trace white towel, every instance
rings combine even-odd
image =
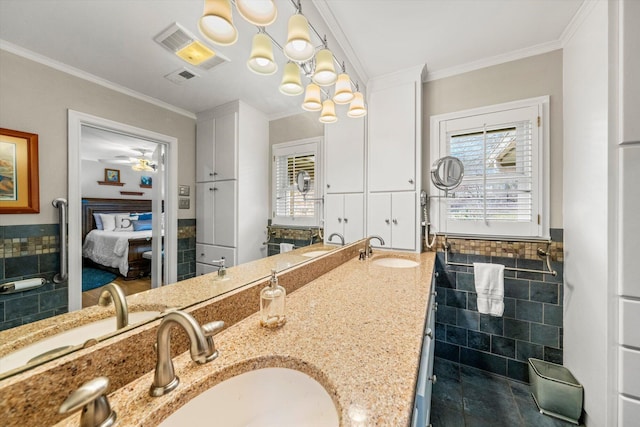
[[[280,243],[280,253],[288,252],[294,249],[294,245],[290,243]]]
[[[474,263],[475,286],[477,294],[477,305],[479,313],[488,314],[495,316],[502,316],[504,311],[504,304],[503,300],[504,294],[504,265],[498,264]]]

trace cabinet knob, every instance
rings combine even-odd
[[[329,188],[330,188],[330,184],[326,184],[326,187]]]
[[[342,218],[339,218],[337,219],[339,223],[342,223]]]
[[[436,271],[434,274],[434,275],[437,279],[439,276],[439,272]]]
[[[431,328],[428,328],[426,333],[425,335],[432,339],[433,339],[433,332]]]
[[[396,224],[397,226],[398,222],[397,219],[393,218],[395,219],[392,220],[393,224]]]
[[[344,223],[347,223],[348,222],[348,218],[344,218]]]
[[[214,187],[210,188],[210,191],[218,191],[218,188],[217,187]]]
[[[390,220],[389,219],[385,219],[385,223],[388,224],[390,224]]]
[[[412,183],[413,185],[414,181],[413,179],[409,179],[408,181],[411,185]]]
[[[437,382],[437,377],[435,374],[433,375],[428,379],[433,383],[431,384],[436,384]]]
[[[205,255],[206,254],[202,253],[200,255],[201,257]]]
[[[438,308],[438,304],[439,303],[435,302],[433,308],[434,312],[436,312]]]

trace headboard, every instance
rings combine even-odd
[[[83,242],[86,235],[93,229],[97,228],[93,214],[96,213],[113,213],[136,212],[150,212],[152,208],[152,200],[124,199],[112,199],[90,198],[82,198],[82,236]]]

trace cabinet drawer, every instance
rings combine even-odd
[[[630,300],[624,298],[620,300],[620,343],[623,345],[631,346],[640,348],[640,328],[637,327],[640,325],[640,301]]]
[[[209,264],[200,263],[196,263],[196,276],[199,276],[210,273],[217,273],[218,269],[217,267]]]
[[[619,403],[619,416],[618,425],[621,427],[629,427],[636,426],[638,421],[640,418],[640,400],[633,399],[623,396],[619,396],[618,405]]]
[[[235,265],[235,248],[222,247],[218,246],[201,244],[196,244],[196,262],[199,263],[211,264],[212,260],[218,260],[224,257],[225,259],[225,266],[230,267]]]
[[[640,351],[633,350],[625,348],[619,348],[619,391],[622,393],[640,398]]]

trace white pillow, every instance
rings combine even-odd
[[[128,213],[124,214],[115,214],[115,231],[133,231],[133,226],[132,221],[138,219],[138,216],[132,216]]]
[[[116,215],[114,214],[99,214],[102,220],[103,228],[103,230],[108,231],[113,231],[115,228],[115,219]]]

